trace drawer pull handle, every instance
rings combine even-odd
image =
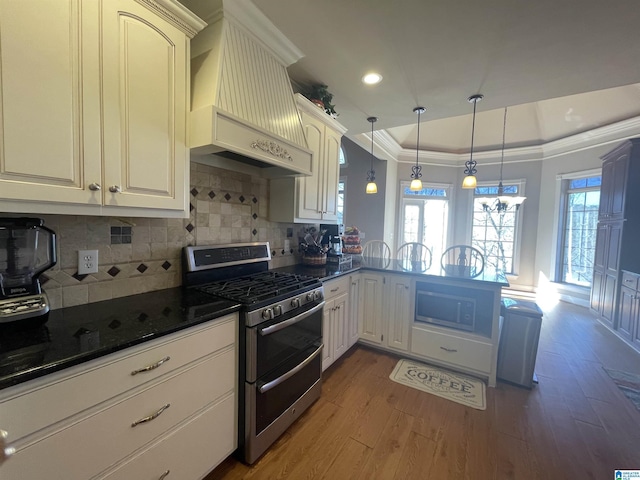
[[[624,281],[627,283],[631,283],[635,281],[634,279],[625,279]]]
[[[15,448],[10,446],[6,442],[8,435],[7,431],[0,430],[0,465],[7,459],[15,453]]]
[[[166,470],[159,478],[158,480],[163,480],[170,474],[170,470]]]
[[[135,375],[142,372],[146,372],[157,368],[163,364],[170,360],[170,356],[166,356],[160,360],[155,363],[152,364],[133,371],[132,370],[131,375]]]
[[[444,351],[453,353],[457,352],[457,349],[453,349],[441,346],[440,345],[440,349],[444,350]]]
[[[170,407],[170,406],[169,402],[163,406],[157,411],[151,415],[135,421],[130,426],[134,427],[140,424],[149,422],[155,419],[167,409]]]
[[[337,292],[339,289],[339,287],[337,287],[335,288],[330,290],[330,292]]]

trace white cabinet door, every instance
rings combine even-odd
[[[298,212],[295,214],[299,217],[314,220],[318,220],[322,219],[323,202],[323,196],[322,185],[324,176],[323,172],[325,164],[325,126],[319,121],[304,115],[302,115],[305,133],[309,149],[313,151],[312,160],[312,176],[296,179],[296,184],[298,199]]]
[[[104,125],[104,205],[185,210],[186,200],[187,158],[188,152],[186,144],[187,80],[189,41],[185,34],[136,2],[124,0],[110,0],[103,3],[103,38],[102,42],[103,72],[102,86]]]
[[[409,347],[409,327],[412,320],[413,312],[413,304],[411,282],[410,276],[387,276],[385,286],[385,302],[387,326],[387,337],[386,344],[391,348],[404,351],[408,351]]]
[[[362,306],[359,324],[359,335],[361,339],[378,344],[382,344],[384,339],[382,326],[383,322],[383,302],[384,276],[372,273],[363,273],[361,277],[360,291],[362,299]]]
[[[348,341],[348,334],[347,321],[349,305],[348,293],[344,293],[334,300],[333,320],[332,318],[333,328],[334,361],[341,357],[347,350],[349,346]]]
[[[337,204],[339,173],[339,158],[341,142],[341,135],[330,128],[325,128],[325,155],[324,178],[322,186],[323,200],[322,219],[325,221],[337,221]]]
[[[296,94],[297,104],[301,111],[301,118],[304,126],[308,147],[312,152],[312,175],[306,177],[288,178],[271,179],[269,220],[277,222],[298,223],[319,221],[332,222],[337,221],[337,201],[339,174],[339,157],[342,135],[346,132],[345,128],[301,95]]]
[[[334,346],[333,341],[334,337],[333,330],[333,313],[334,301],[325,303],[323,314],[323,343],[324,345],[322,355],[322,371],[326,370],[334,361]]]
[[[126,213],[137,216],[182,216],[187,212],[188,152],[186,141],[186,121],[188,108],[189,36],[185,31],[203,27],[190,24],[194,19],[174,18],[173,13],[184,8],[171,10],[148,1],[149,9],[133,0],[111,0],[102,2],[33,0],[26,1],[0,0],[0,207],[3,211],[20,212],[110,215]]]
[[[89,191],[86,182],[100,182],[99,100],[94,91],[82,87],[88,84],[98,85],[98,27],[93,2],[36,0],[22,1],[1,0],[0,8],[0,195],[3,199],[101,204],[100,192]]]
[[[349,304],[348,331],[348,345],[349,347],[355,344],[359,339],[358,326],[361,309],[360,278],[360,274],[350,276]]]
[[[326,286],[327,291],[323,317],[323,340],[324,346],[322,356],[322,361],[323,371],[344,354],[350,345],[348,343],[348,330],[347,319],[349,310],[348,279],[338,280],[328,283]]]

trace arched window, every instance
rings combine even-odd
[[[343,147],[341,145],[339,153],[339,164],[340,166],[344,166],[347,164],[346,157]]]

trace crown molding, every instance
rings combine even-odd
[[[192,12],[180,3],[172,0],[136,0],[136,2],[153,11],[158,15],[178,28],[190,38],[192,38],[200,31],[207,26],[207,23]]]
[[[590,130],[585,132],[551,142],[543,145],[543,155],[545,160],[551,158],[611,143],[622,141],[626,139],[640,134],[640,116],[609,125]]]
[[[636,117],[539,145],[504,149],[504,163],[517,163],[535,161],[544,161],[565,155],[612,143],[619,142],[632,137],[640,135],[640,116]],[[374,131],[374,148],[378,151],[382,151],[385,155],[384,159],[401,163],[414,163],[416,156],[415,149],[402,148],[386,130]],[[420,150],[418,156],[419,163],[434,166],[461,167],[467,161],[469,156],[468,152],[462,154],[424,150]],[[486,164],[500,163],[502,153],[501,148],[487,151],[474,152],[474,159]],[[350,138],[365,150],[370,150],[371,134],[361,134]]]

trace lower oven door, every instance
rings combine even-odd
[[[245,411],[244,460],[248,463],[253,463],[313,402],[319,398],[321,390],[322,353],[323,343],[316,343],[299,355],[280,366],[253,384],[245,383]]]
[[[282,370],[281,366],[295,364],[297,359],[304,357],[306,352],[315,345],[322,343],[322,330],[324,301],[297,309],[275,319],[246,329],[246,381],[252,383],[268,375],[273,376],[271,372],[276,369]]]

